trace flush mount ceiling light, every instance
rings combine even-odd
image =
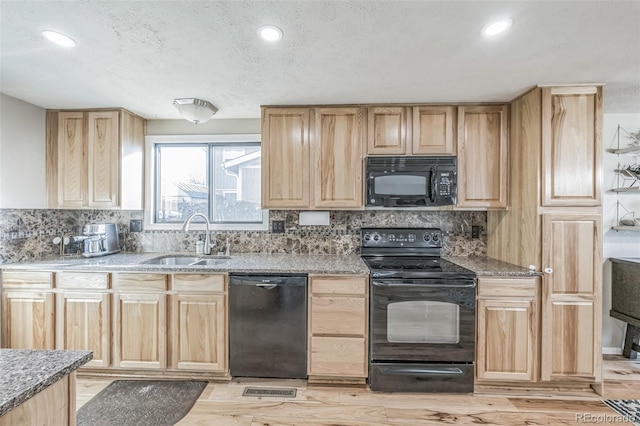
[[[267,25],[259,28],[258,33],[261,38],[266,41],[273,42],[279,41],[283,37],[283,33],[281,29],[275,26],[271,25]]]
[[[64,34],[57,32],[49,30],[45,30],[41,33],[46,39],[58,45],[65,47],[76,47],[76,42],[68,36]]]
[[[191,122],[196,124],[205,122],[211,119],[218,110],[214,105],[207,101],[195,98],[180,98],[174,100],[173,104],[180,113],[183,118]]]
[[[492,37],[504,32],[510,28],[513,24],[513,20],[509,18],[504,18],[491,23],[485,26],[482,30],[482,35],[485,37]]]

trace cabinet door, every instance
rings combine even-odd
[[[315,189],[314,208],[345,208],[360,209],[364,208],[362,179],[363,171],[363,135],[364,125],[362,108],[316,108],[314,124],[315,129],[314,140],[313,185]]]
[[[601,310],[602,256],[601,215],[555,214],[543,214],[543,236],[542,257],[545,273],[543,280],[542,300],[541,379],[545,381],[578,380],[601,381]]]
[[[602,166],[602,88],[594,86],[586,87],[548,87],[542,89],[542,178],[543,190],[542,205],[547,206],[597,206],[602,204],[601,194]]]
[[[393,107],[367,107],[367,113],[368,115],[367,150],[368,155],[403,155],[406,153],[407,129],[407,107]]]
[[[105,292],[65,292],[59,294],[57,300],[58,306],[56,324],[57,331],[56,336],[57,343],[56,348],[66,350],[93,350],[93,359],[86,364],[87,367],[110,367],[111,330],[110,325],[110,295]]]
[[[310,340],[309,357],[309,375],[326,376],[363,377],[367,377],[368,373],[366,339],[363,337],[358,338],[354,337],[328,337],[312,336]]]
[[[58,112],[57,165],[58,207],[82,207],[86,201],[87,182],[86,175],[86,165],[84,156],[85,144],[84,127],[85,121],[83,112]]]
[[[118,178],[120,169],[119,164],[119,111],[113,111],[87,112],[87,148],[88,174],[88,207],[114,207],[118,205]]]
[[[114,367],[119,368],[162,369],[166,368],[166,356],[167,352],[166,335],[166,295],[162,293],[131,293],[123,292],[114,294],[114,329],[115,333],[113,347]]]
[[[507,206],[508,142],[508,106],[504,105],[489,106],[458,107],[458,207],[502,208]]]
[[[365,336],[366,331],[366,302],[364,298],[358,297],[342,297],[312,296],[310,306],[310,331],[312,335],[323,334],[331,334]]]
[[[262,208],[308,208],[310,204],[310,190],[309,181],[310,177],[309,160],[310,151],[309,140],[309,109],[303,108],[264,108],[262,116]]]
[[[535,302],[531,300],[480,299],[477,306],[478,317],[477,332],[477,351],[476,370],[478,379],[506,380],[511,381],[533,381],[537,349],[535,345],[535,334],[537,318]]]
[[[456,110],[454,106],[417,106],[413,108],[413,134],[412,153],[415,155],[455,155],[456,151],[455,124],[454,126]]]
[[[55,349],[54,318],[54,293],[28,290],[5,290],[2,294],[2,332],[2,347],[14,349]]]
[[[180,294],[171,296],[172,316],[171,322],[172,352],[171,368],[191,370],[226,371],[228,354],[226,340],[226,307],[224,295],[201,294]]]

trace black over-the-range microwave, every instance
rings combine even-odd
[[[384,157],[367,157],[365,165],[366,171],[366,207],[425,207],[449,205],[456,205],[457,179],[457,158],[453,156],[386,156]]]

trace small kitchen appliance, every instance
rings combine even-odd
[[[474,385],[476,284],[475,273],[441,258],[442,234],[441,229],[431,228],[414,229],[408,228],[362,228],[361,256],[371,271],[370,292],[370,348],[369,381],[370,388],[375,391],[471,393]]]
[[[97,223],[84,225],[82,229],[84,247],[82,255],[85,257],[97,257],[116,253],[120,251],[118,228],[116,223]]]
[[[388,157],[368,157],[365,162],[366,178],[366,208],[370,209],[375,208],[414,208],[455,205],[457,198],[457,158],[453,156],[415,156],[411,157],[392,156]]]

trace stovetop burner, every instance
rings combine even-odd
[[[363,257],[363,259],[371,271],[371,276],[374,278],[446,278],[452,277],[459,278],[472,278],[476,275],[473,272],[452,263],[444,259],[433,257],[400,257],[375,256],[371,257]]]

